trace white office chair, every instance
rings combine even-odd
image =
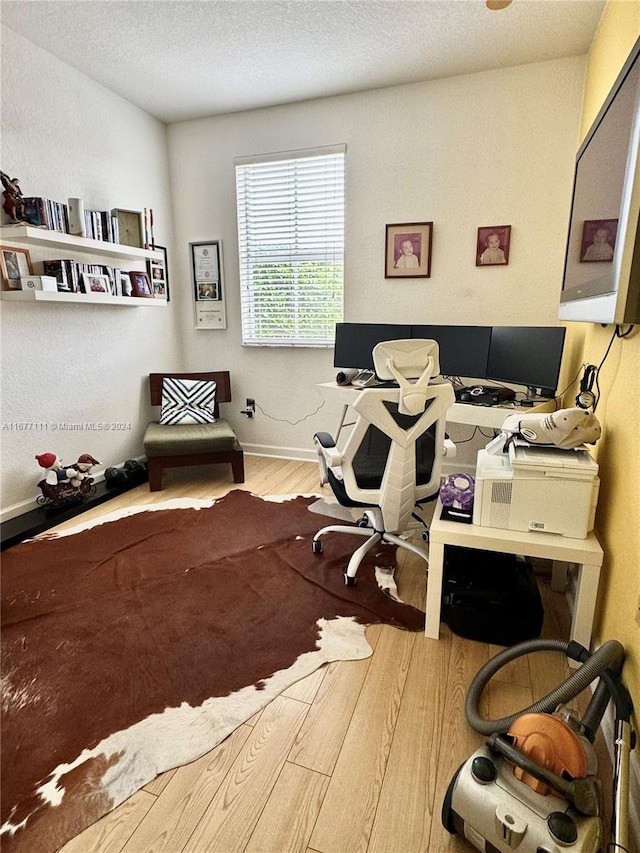
[[[363,508],[364,514],[359,526],[330,525],[318,531],[312,541],[313,552],[322,552],[321,537],[330,532],[347,533],[368,538],[351,556],[344,575],[345,585],[355,585],[357,569],[365,556],[381,539],[413,552],[429,562],[426,551],[398,535],[407,530],[417,505],[437,495],[440,487],[442,459],[445,455],[455,455],[455,447],[445,436],[446,409],[456,400],[453,388],[449,382],[430,384],[431,377],[439,373],[438,345],[435,341],[413,339],[379,343],[372,351],[376,373],[381,380],[395,380],[399,385],[390,387],[380,386],[363,389],[352,405],[358,416],[342,453],[329,433],[315,433],[314,443],[325,459],[328,481],[341,505],[352,508]]]

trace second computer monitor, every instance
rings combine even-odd
[[[476,326],[465,326],[413,325],[411,335],[414,338],[432,339],[437,341],[439,346],[440,373],[445,376],[476,378],[480,379],[486,376],[487,362],[492,331],[491,327]]]
[[[553,397],[556,393],[562,357],[564,340],[566,331],[564,327],[516,327],[498,326],[493,327],[486,376],[490,380],[520,385],[539,390],[543,396]]]

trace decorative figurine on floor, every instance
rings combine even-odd
[[[35,456],[39,465],[47,471],[45,477],[38,484],[43,494],[37,498],[38,503],[49,506],[59,506],[72,502],[84,501],[90,495],[95,493],[94,479],[89,476],[89,472],[94,465],[99,463],[89,454],[82,454],[74,465],[64,466],[59,458],[54,454],[49,452]]]
[[[24,222],[25,204],[18,178],[11,178],[5,173],[0,170],[0,179],[4,188],[3,195],[4,199],[3,204],[3,209],[8,216],[11,224]]]

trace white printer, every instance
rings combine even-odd
[[[505,453],[505,435],[501,434],[478,453],[473,516],[473,524],[516,531],[542,531],[579,539],[585,538],[593,528],[599,487],[598,466],[586,449],[564,449],[546,446],[532,446],[517,440],[508,442],[508,448]]]

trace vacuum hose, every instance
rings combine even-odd
[[[630,695],[620,679],[625,654],[623,646],[618,641],[608,641],[592,654],[578,643],[555,640],[536,639],[523,642],[499,653],[480,669],[473,680],[467,694],[465,712],[470,726],[478,733],[489,736],[506,733],[518,717],[526,713],[553,713],[559,705],[568,702],[584,690],[596,677],[600,678],[582,721],[586,736],[592,743],[609,701],[613,699],[616,710],[614,764],[614,809],[612,817],[613,851],[628,851],[628,807],[629,787],[628,780],[630,751],[635,745],[635,734],[631,731],[630,722],[633,706]],[[529,708],[498,720],[483,720],[478,711],[480,697],[485,687],[496,672],[512,660],[529,653],[543,651],[559,651],[581,664],[568,679],[542,699],[532,704]]]
[[[620,671],[625,654],[623,645],[614,640],[608,641],[592,654],[578,643],[556,640],[536,639],[520,643],[499,653],[480,669],[472,681],[466,697],[465,712],[468,723],[478,734],[487,735],[507,732],[515,720],[524,713],[553,713],[559,705],[569,701],[578,695],[597,677],[610,668],[616,672]],[[509,662],[517,658],[536,651],[559,651],[582,664],[567,680],[544,697],[525,709],[509,716],[496,720],[486,720],[481,717],[478,711],[481,694],[493,675]],[[600,700],[597,714],[601,717],[590,728],[597,728],[610,697],[607,689],[604,704]]]

